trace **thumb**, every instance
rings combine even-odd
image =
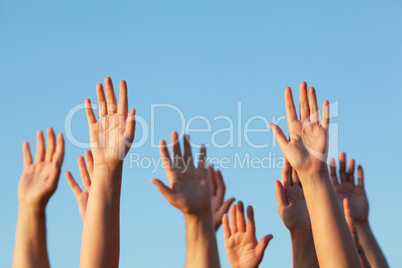
[[[273,236],[271,235],[267,235],[263,237],[257,245],[256,248],[256,255],[261,259],[263,258],[264,252],[268,245],[271,239],[273,239]]]
[[[283,187],[282,183],[277,180],[275,182],[276,190],[275,195],[276,193],[277,207],[279,213],[283,211],[287,206],[288,204],[286,198],[286,194]]]
[[[219,209],[220,216],[221,215],[222,215],[228,212],[229,209],[231,204],[235,201],[235,198],[230,198],[224,202]]]
[[[151,179],[151,183],[153,183],[164,197],[166,198],[169,203],[172,198],[173,193],[171,189],[168,187],[161,181],[157,179]]]

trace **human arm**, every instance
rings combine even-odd
[[[363,268],[369,268],[371,267],[367,259],[364,249],[361,245],[359,241],[359,238],[355,223],[354,222],[351,212],[350,206],[350,202],[348,198],[344,198],[343,201],[343,208],[346,220],[353,238],[355,242],[356,247],[358,251],[360,260],[361,263]]]
[[[100,119],[96,120],[90,100],[86,99],[86,112],[88,121],[93,159],[93,172],[91,184],[91,194],[89,195],[83,228],[81,250],[80,267],[118,267],[119,262],[120,232],[119,226],[120,206],[120,199],[123,161],[130,148],[134,138],[135,126],[135,108],[128,113],[127,87],[124,80],[120,82],[119,100],[118,108],[111,78],[107,77],[105,82],[107,101],[106,100],[102,84],[97,84],[97,94]]]
[[[185,266],[191,268],[201,267],[205,268],[212,267],[220,267],[211,206],[211,193],[208,176],[214,176],[214,171],[212,167],[206,170],[206,150],[204,146],[201,149],[198,167],[194,166],[189,137],[185,135],[184,144],[184,157],[181,152],[177,132],[172,132],[172,148],[173,160],[170,156],[165,141],[161,141],[160,146],[160,152],[164,168],[170,185],[166,186],[162,181],[155,179],[151,180],[170,204],[177,208],[184,214],[186,229],[186,240],[187,248]]]
[[[289,136],[289,141],[281,129],[273,124],[269,124],[283,153],[297,173],[301,182],[310,218],[317,257],[320,267],[360,267],[359,257],[345,219],[329,177],[329,173],[326,163],[328,148],[329,106],[328,100],[324,102],[321,126],[319,123],[319,114],[315,90],[310,87],[309,92],[310,104],[307,95],[307,84],[303,81],[300,86],[300,120],[298,120],[291,90],[288,86],[285,91],[285,98],[286,112],[288,124]]]
[[[330,159],[330,170],[331,180],[340,201],[346,198],[350,201],[350,211],[354,221],[359,238],[360,243],[363,248],[371,267],[382,268],[389,267],[385,257],[373,233],[368,221],[369,205],[364,186],[364,175],[362,166],[358,166],[357,170],[358,174],[357,184],[356,185],[354,171],[355,173],[355,159],[349,159],[349,167],[347,168],[346,154],[342,151],[339,156],[339,173],[340,181],[338,178],[336,171],[336,166],[335,159]]]
[[[237,205],[232,205],[230,213],[230,225],[229,222],[228,215],[225,213],[222,220],[223,224],[223,229],[225,250],[230,263],[234,268],[255,268],[259,266],[263,258],[266,247],[267,248],[269,241],[274,237],[271,235],[265,235],[258,243],[256,236],[256,231],[254,218],[254,214],[252,206],[247,206],[247,222],[245,221],[244,210],[244,206],[242,202],[238,201]]]
[[[18,190],[19,203],[13,263],[13,268],[44,267],[49,267],[49,263],[46,244],[46,218],[45,211],[47,203],[57,188],[61,167],[64,155],[64,143],[63,136],[59,134],[56,142],[53,130],[50,127],[47,131],[48,137],[47,151],[45,148],[43,133],[40,131],[37,136],[37,149],[35,159],[33,163],[29,145],[26,141],[23,146],[24,169],[19,183]]]
[[[310,220],[304,195],[299,178],[296,171],[292,168],[286,158],[284,157],[282,171],[281,182],[275,180],[276,190],[277,208],[280,216],[285,225],[289,229],[292,245],[293,267],[298,268],[304,267],[309,268],[319,267],[314,244]]]

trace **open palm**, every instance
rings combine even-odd
[[[323,113],[321,123],[319,125],[319,113],[316,95],[314,88],[309,88],[309,102],[307,94],[307,84],[303,81],[300,86],[300,120],[298,120],[291,89],[288,86],[285,91],[285,96],[286,114],[288,123],[289,135],[289,141],[286,137],[282,130],[276,124],[269,124],[282,151],[292,166],[300,173],[306,171],[312,172],[319,171],[326,169],[326,162],[328,150],[328,140],[329,109],[328,100],[323,103]]]
[[[127,87],[126,83],[123,79],[120,84],[119,97],[119,103],[117,108],[116,98],[111,77],[106,77],[105,82],[107,101],[106,100],[102,84],[97,84],[97,93],[99,113],[99,120],[97,121],[93,111],[91,103],[89,99],[86,99],[85,103],[90,135],[91,148],[93,153],[95,165],[101,165],[107,163],[118,163],[123,161],[127,153],[130,148],[134,138],[135,126],[135,109],[133,109],[128,113]]]
[[[161,141],[160,146],[160,152],[162,159],[164,168],[168,178],[169,183],[169,187],[159,180],[155,179],[151,180],[165,197],[169,203],[177,208],[186,214],[193,214],[211,211],[211,193],[207,175],[211,176],[214,172],[212,166],[207,171],[205,167],[206,163],[206,151],[205,147],[201,147],[200,157],[198,167],[194,167],[189,137],[187,135],[184,140],[184,158],[182,155],[180,149],[177,132],[172,132],[172,144],[173,161],[170,156],[165,141]]]
[[[24,169],[19,182],[18,193],[20,202],[26,202],[31,204],[40,205],[44,207],[57,188],[58,181],[60,173],[61,165],[63,161],[64,153],[64,143],[63,136],[59,134],[56,145],[55,136],[53,131],[50,127],[47,132],[48,136],[48,147],[46,151],[45,146],[43,133],[39,130],[37,137],[37,149],[34,164],[33,161],[29,145],[27,142],[23,144]]]
[[[284,158],[282,171],[282,175],[281,182],[277,181],[275,182],[276,186],[276,190],[277,206],[278,212],[286,227],[291,231],[296,230],[294,229],[305,231],[311,231],[311,224],[309,215],[302,187],[300,181],[296,172],[290,165],[288,161]]]
[[[243,202],[239,201],[236,205],[231,205],[230,218],[230,225],[227,214],[224,215],[222,220],[223,224],[224,240],[225,248],[227,256],[232,267],[241,268],[250,268],[257,267],[261,262],[264,255],[264,252],[269,242],[273,237],[270,235],[265,236],[258,242],[256,238],[255,231],[254,214],[253,209],[250,205],[247,209],[247,223],[245,222]]]
[[[339,199],[341,204],[343,203],[343,199],[347,197],[350,202],[350,207],[353,218],[356,224],[365,223],[368,221],[368,217],[369,207],[367,196],[364,187],[364,179],[363,170],[361,166],[358,167],[358,182],[356,186],[355,181],[354,173],[355,165],[355,160],[351,159],[349,162],[349,170],[346,169],[346,155],[343,151],[339,156],[340,162],[339,172],[340,182],[338,179],[336,171],[335,159],[330,159],[330,172],[331,180]]]

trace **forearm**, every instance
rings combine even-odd
[[[186,233],[187,250],[186,257],[186,262],[185,267],[192,268],[211,268],[220,267],[219,260],[215,231],[213,223],[212,212],[208,212],[201,215],[185,215]]]
[[[84,223],[82,238],[82,243],[80,265],[82,267],[118,267],[119,259],[120,234],[119,229],[120,205],[122,165],[117,167],[102,167],[94,169],[93,177],[93,181],[91,185],[91,193],[89,197]]]
[[[313,238],[311,230],[308,231],[304,230],[301,231],[295,230],[290,232],[292,245],[293,263],[293,268],[312,268],[319,267],[315,249],[314,244]]]
[[[385,257],[368,223],[361,224],[356,224],[356,228],[358,232],[359,240],[363,248],[367,258],[372,268],[384,268],[389,267]]]
[[[357,250],[351,234],[334,190],[330,181],[328,172],[327,170],[319,174],[299,174],[301,180],[310,217],[313,232],[314,242],[319,263],[321,267],[361,267]]]
[[[44,268],[49,267],[49,263],[46,245],[46,224],[45,207],[42,208],[20,203],[19,205],[14,254],[13,263],[14,268],[42,267]]]

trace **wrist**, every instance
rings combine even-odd
[[[36,214],[40,214],[45,213],[46,206],[47,202],[45,203],[35,202],[23,200],[20,200],[19,203],[19,210],[29,211]]]

